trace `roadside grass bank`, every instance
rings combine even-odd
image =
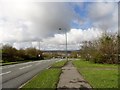
[[[22,90],[28,89],[31,88],[39,88],[43,89],[48,88],[52,88],[54,90],[56,87],[57,83],[59,79],[60,78],[58,78],[61,72],[61,69],[47,69],[45,70],[40,73],[34,78],[24,86],[23,85]]]
[[[33,89],[37,88],[41,90],[44,90],[48,88],[50,90],[55,90],[57,88],[57,84],[59,80],[59,77],[62,72],[61,66],[62,68],[65,64],[66,63],[68,62],[64,61],[59,61],[61,62],[57,62],[52,65],[51,68],[43,70],[42,72],[38,73],[38,75],[37,76],[33,78],[20,89],[22,90]]]
[[[4,62],[6,63],[1,62],[2,67],[3,66],[8,65],[17,64],[21,62]]]
[[[52,68],[60,68],[64,66],[67,62],[67,60],[63,60],[65,61],[60,61],[55,63],[50,67]]]
[[[10,65],[22,63],[28,62],[32,62],[33,60],[28,60],[22,61],[10,62],[3,62],[1,59],[1,65],[0,66]],[[37,61],[39,60],[34,60],[36,61]]]
[[[15,64],[23,63],[32,61],[34,60],[28,60],[22,61],[10,62],[3,62],[1,59],[0,62],[1,63],[0,66],[10,65]],[[64,61],[60,61],[60,62],[61,63],[57,62],[53,65],[51,66],[54,67],[62,67],[60,66],[65,65],[63,64],[67,62],[65,59]],[[39,60],[35,60],[33,61],[37,61]]]
[[[74,66],[77,67],[78,70],[82,75],[89,83],[93,88],[118,88],[118,65],[106,64],[95,64],[88,61],[78,60],[74,60],[76,61],[73,61]]]

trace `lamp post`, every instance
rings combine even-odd
[[[65,31],[65,35],[66,43],[66,60],[68,60],[67,48],[67,31]],[[60,27],[59,30],[62,30]]]
[[[40,49],[40,41],[38,41],[39,45],[39,51]]]
[[[39,52],[38,56],[40,59],[41,54],[40,56],[40,41],[38,41],[39,47]]]

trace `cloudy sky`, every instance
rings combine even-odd
[[[95,40],[101,37],[102,33],[106,31],[112,33],[116,33],[118,30],[118,0],[97,0],[97,2],[93,2],[90,0],[73,0],[68,0],[69,2],[64,1],[66,0],[49,0],[51,1],[43,0],[46,2],[43,2],[40,0],[0,0],[0,43],[8,43],[19,49],[20,48],[34,47],[38,48],[39,44],[38,41],[40,41],[40,48],[43,50],[64,50],[65,48],[65,37],[64,33],[67,32],[68,38],[68,48],[69,50],[73,50],[80,49],[81,42],[84,41]],[[63,30],[59,30],[60,27]]]

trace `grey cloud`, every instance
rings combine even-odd
[[[2,3],[2,5],[0,7],[0,17],[3,17],[7,19],[7,21],[5,22],[9,23],[4,25],[6,26],[1,26],[0,30],[3,30],[0,32],[4,32],[4,37],[2,37],[3,41],[7,41],[5,40],[12,41],[25,41],[29,40],[30,41],[37,40],[48,37],[53,36],[54,36],[55,33],[63,33],[64,31],[59,32],[58,29],[61,27],[69,31],[70,29],[70,24],[75,17],[75,15],[73,11],[72,7],[70,7],[68,3],[60,2],[62,3],[54,2],[56,3],[50,2],[49,3],[45,2],[46,3],[41,2],[27,3],[29,2],[16,3],[12,2],[14,3]],[[6,35],[8,32],[8,36]],[[8,38],[10,39],[7,39]]]
[[[36,34],[43,36],[41,37],[52,36],[56,33],[58,33],[58,29],[61,27],[66,29],[69,30],[70,30],[70,24],[73,19],[74,16],[72,11],[68,4],[66,3],[37,3],[38,5],[38,9],[39,7],[44,9],[43,14],[44,15],[41,15],[41,11],[35,13],[33,14],[38,14],[37,18],[36,16],[35,18],[33,15],[32,20],[34,23],[33,28],[35,29],[32,29],[33,31],[32,30],[33,34],[37,35]]]

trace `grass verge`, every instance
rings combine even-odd
[[[8,65],[19,64],[20,63],[31,62],[33,60],[24,60],[26,61],[22,61],[10,62],[5,62],[1,61],[1,65],[3,66]]]
[[[36,89],[34,88],[39,88],[40,90],[48,88],[52,88],[50,89],[55,90],[57,83],[59,79],[59,76],[61,72],[61,69],[47,69],[45,70],[40,73],[28,83],[24,86],[22,88],[23,90],[31,88]]]
[[[18,64],[20,62],[8,62],[0,64],[3,66],[7,65]]]
[[[60,61],[55,63],[50,67],[52,68],[60,68],[64,66],[67,62],[67,60],[63,60],[65,61]]]
[[[95,64],[88,61],[76,60],[78,61],[73,61],[73,63],[78,69],[78,70],[88,82],[89,82],[92,87],[93,85],[93,88],[118,88],[118,67],[117,65],[103,64]]]
[[[66,61],[59,61],[61,62],[57,62],[52,65],[50,69],[43,70],[42,72],[41,72],[29,82],[24,86],[23,85],[22,90],[30,89],[34,89],[33,90],[37,88],[39,88],[41,90],[45,90],[47,88],[50,90],[55,90],[57,86],[58,80],[59,82],[59,77],[62,71],[61,67],[62,67],[68,62]]]

